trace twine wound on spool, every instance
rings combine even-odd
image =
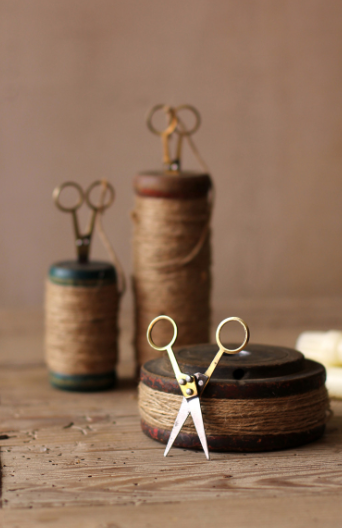
[[[209,301],[211,288],[210,267],[211,262],[210,247],[210,220],[212,204],[207,197],[180,200],[164,198],[153,198],[136,196],[135,209],[132,215],[134,223],[134,267],[135,271],[133,283],[136,307],[135,314],[135,343],[140,364],[156,356],[146,341],[146,330],[151,320],[157,315],[166,313],[176,321],[179,327],[178,343],[182,345],[209,341],[210,315]],[[162,325],[156,329],[157,339],[164,339],[164,331]]]
[[[46,344],[48,365],[51,371],[61,374],[68,375],[99,374],[107,372],[114,368],[117,360],[117,322],[118,296],[116,284],[108,284],[92,287],[74,287],[59,285],[46,281]]]
[[[326,424],[330,414],[328,394],[326,388],[323,386],[317,389],[301,394],[292,395],[284,397],[261,399],[206,399],[204,396],[201,400],[201,407],[207,435],[227,435],[272,435],[298,433],[304,432]],[[182,396],[154,390],[140,382],[139,387],[139,407],[142,420],[150,426],[171,431],[182,401]],[[192,420],[188,418],[182,430],[186,433],[195,435],[196,431]]]

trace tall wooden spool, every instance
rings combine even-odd
[[[201,399],[201,405],[209,449],[216,451],[265,451],[293,447],[318,439],[324,432],[329,410],[329,402],[325,384],[325,369],[321,364],[307,359],[299,352],[288,348],[259,345],[248,345],[245,350],[235,355],[226,355],[222,358]],[[182,397],[168,358],[166,354],[162,357],[148,362],[141,369],[139,405],[140,409],[142,429],[147,436],[163,443],[167,442],[181,403]],[[192,374],[205,371],[217,351],[217,345],[208,344],[181,348],[174,352],[182,372]],[[202,449],[191,419],[188,420],[175,441],[174,446]],[[227,348],[236,348],[235,344],[229,344]]]
[[[210,235],[210,221],[212,206],[212,182],[209,173],[180,170],[180,159],[172,160],[164,155],[165,171],[148,171],[139,173],[134,179],[135,205],[132,215],[134,227],[133,240],[134,271],[133,282],[135,309],[135,334],[134,341],[138,366],[159,355],[149,347],[146,341],[146,330],[150,321],[160,314],[167,314],[177,320],[180,329],[177,341],[182,345],[208,342],[210,337],[211,248]],[[156,330],[156,339],[163,339],[163,328],[161,324]],[[175,117],[175,109],[171,109],[171,126]],[[170,126],[171,134],[175,129]]]

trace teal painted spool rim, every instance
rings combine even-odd
[[[116,385],[117,379],[116,370],[111,371],[106,373],[100,374],[72,375],[66,375],[50,371],[49,372],[49,380],[51,385],[56,388],[63,390],[75,392],[92,392],[106,390],[112,388]]]
[[[102,285],[116,283],[117,281],[117,274],[113,265],[107,262],[95,261],[80,263],[77,261],[62,261],[53,264],[49,270],[49,280],[54,283],[68,286],[85,286],[94,287]]]

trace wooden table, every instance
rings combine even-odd
[[[124,353],[119,369],[121,379],[117,389],[103,393],[81,394],[63,392],[49,387],[43,361],[42,318],[40,313],[25,314],[3,314],[0,330],[1,399],[0,412],[1,477],[2,489],[0,517],[5,528],[33,526],[98,528],[197,527],[207,526],[220,527],[338,527],[342,526],[342,402],[333,402],[334,417],[329,422],[325,436],[315,443],[291,450],[258,454],[212,453],[210,462],[206,461],[203,453],[173,449],[168,458],[163,457],[163,446],[146,437],[140,429],[135,386],[127,376],[133,372],[129,319],[124,322],[122,349]],[[254,330],[255,341],[293,346],[299,329],[259,329]]]

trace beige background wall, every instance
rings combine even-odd
[[[74,255],[71,219],[55,209],[50,198],[53,187],[70,178],[85,185],[102,176],[114,183],[118,198],[114,208],[105,215],[105,226],[128,274],[131,270],[130,225],[129,213],[133,203],[131,180],[136,171],[160,167],[160,144],[145,128],[145,113],[154,103],[192,103],[201,110],[203,125],[196,137],[197,146],[210,167],[217,186],[217,202],[213,221],[214,241],[214,305],[224,305],[227,299],[245,298],[257,303],[266,298],[316,298],[342,295],[342,105],[342,1],[332,0],[135,0],[0,0],[0,227],[0,307],[36,306],[43,302],[43,281],[50,263]],[[97,240],[92,255],[106,257]],[[198,166],[189,154],[185,165],[190,168]]]

